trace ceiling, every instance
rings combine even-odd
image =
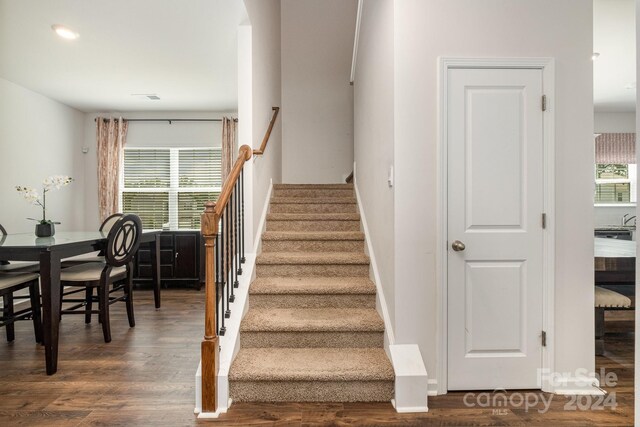
[[[636,43],[635,20],[635,0],[594,0],[594,51],[601,54],[594,62],[594,106],[596,112],[634,112],[636,105]],[[632,85],[631,89],[626,87]]]
[[[237,26],[247,19],[243,1],[233,0],[111,0],[107,1],[89,0],[0,0],[0,77],[85,112],[128,111],[233,111],[237,109]],[[81,35],[76,41],[65,40],[57,36],[51,28],[52,24],[63,24]],[[131,94],[156,94],[161,100],[153,100]]]

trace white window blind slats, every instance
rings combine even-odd
[[[177,194],[178,200],[177,207],[178,229],[185,229],[200,228],[200,216],[204,209],[204,204],[208,201],[216,201],[219,195],[219,192],[181,192]]]
[[[190,150],[179,150],[178,168],[179,178],[179,187],[183,188],[188,187],[221,187],[221,150],[201,149],[194,149]]]
[[[170,188],[170,150],[166,149],[162,150],[158,149],[151,150],[143,149],[124,149],[124,188]]]
[[[121,206],[123,212],[137,213],[141,218],[145,229],[200,229],[200,216],[206,202],[217,200],[221,185],[221,150],[201,148],[171,148],[153,149],[125,148],[124,153],[123,178],[123,187],[121,191]]]
[[[134,213],[141,217],[144,228],[151,229],[162,229],[169,221],[168,213],[169,211],[169,192],[123,192],[122,199],[122,210],[126,213]]]

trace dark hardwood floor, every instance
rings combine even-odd
[[[464,403],[465,392],[429,398],[430,411],[426,414],[397,414],[389,403],[367,404],[236,404],[217,420],[197,421],[193,413],[194,399],[194,374],[198,361],[203,319],[203,293],[190,289],[165,289],[162,294],[163,308],[157,312],[154,308],[152,291],[136,290],[135,297],[137,327],[129,329],[123,303],[112,306],[112,342],[105,345],[97,319],[86,327],[81,316],[67,316],[62,319],[59,370],[55,376],[45,376],[43,348],[34,343],[30,321],[16,324],[16,341],[10,345],[4,341],[4,330],[0,330],[0,426],[79,426],[92,425],[115,426],[185,426],[209,422],[218,425],[432,425],[465,426],[475,425],[614,426],[633,425],[633,334],[627,332],[634,326],[627,320],[608,322],[607,355],[597,358],[597,367],[616,373],[618,385],[607,390],[615,393],[617,408],[598,410],[563,410],[571,398],[536,393],[547,399],[551,398],[550,410],[542,413],[543,403],[527,411],[522,407],[497,408],[467,407]]]

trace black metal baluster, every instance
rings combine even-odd
[[[246,261],[245,256],[245,250],[244,219],[244,169],[242,169],[240,176],[240,187],[241,209],[241,258],[240,260],[242,265]],[[242,267],[240,265],[239,274],[242,274]]]
[[[221,335],[220,322],[220,309],[219,305],[220,299],[219,292],[220,294],[220,275],[219,271],[220,241],[220,237],[218,233],[215,240],[214,247],[215,278],[214,276],[215,284],[215,304],[216,310],[215,312],[216,324],[218,327],[218,334]]]
[[[234,213],[234,208],[233,210],[235,195],[233,190],[232,190],[228,206],[230,215],[229,219],[230,235],[230,294],[231,292],[230,301],[234,303],[235,297],[234,293],[235,283],[235,246]]]
[[[227,309],[225,313],[225,317],[229,318],[231,314],[229,303],[232,302],[231,297],[232,287],[231,278],[231,259],[232,255],[231,250],[231,240],[230,213],[229,204],[227,204],[225,208],[225,212],[224,216],[225,218],[226,240],[226,278],[227,300]]]
[[[226,300],[225,295],[225,262],[227,255],[225,249],[225,222],[223,217],[221,221],[221,231],[220,235],[221,241],[219,248],[220,256],[220,264],[219,266],[221,286],[220,292],[221,300],[221,308],[222,312],[225,312],[225,304]],[[225,316],[220,316],[221,323],[220,334],[222,336],[226,333],[225,321]]]
[[[234,192],[235,196],[234,200],[233,209],[235,211],[234,216],[234,261],[235,259],[234,270],[235,278],[234,283],[234,287],[237,288],[239,287],[239,282],[238,278],[240,263],[240,257],[238,228],[238,213],[239,199],[238,195],[239,191],[239,181],[236,181],[234,188]]]

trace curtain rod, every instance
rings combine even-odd
[[[169,122],[170,125],[173,122],[221,122],[222,120],[221,118],[207,119],[191,119],[187,118],[187,119],[182,118],[174,119],[154,119],[156,118],[150,119],[129,119],[123,118],[124,121],[133,122],[137,122],[135,121],[142,122]],[[234,123],[239,120],[237,118],[233,118]],[[103,118],[104,121],[109,121],[109,118]],[[97,121],[96,117],[93,121]]]

